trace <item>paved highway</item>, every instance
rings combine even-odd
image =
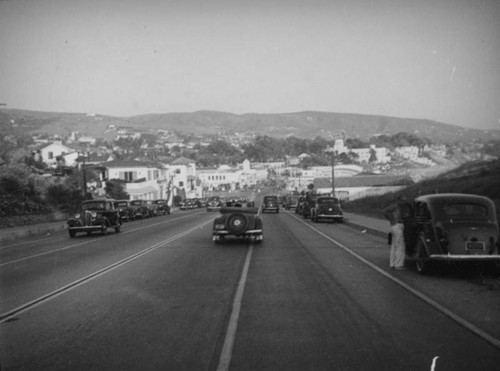
[[[388,250],[383,239],[340,224],[314,224],[283,210],[278,214],[264,214],[264,242],[259,244],[231,239],[215,245],[211,239],[212,222],[216,215],[202,210],[192,210],[125,224],[119,234],[81,236],[71,239],[65,234],[43,239],[26,240],[0,248],[0,358],[2,370],[355,370],[495,370],[500,363],[500,288],[481,285],[475,277],[449,273],[442,276],[422,277],[413,270],[394,272],[387,270]]]

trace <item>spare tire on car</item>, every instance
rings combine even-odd
[[[236,235],[244,233],[247,229],[248,225],[248,219],[246,215],[238,212],[239,213],[234,213],[228,216],[227,220],[226,221],[226,227],[229,232]]]

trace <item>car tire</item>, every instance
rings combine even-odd
[[[101,234],[103,235],[107,235],[108,231],[108,227],[106,222],[103,222],[102,226],[101,224]]]
[[[247,229],[249,221],[246,215],[242,213],[234,213],[230,215],[229,215],[226,220],[226,227],[229,232],[236,235],[244,233]]]
[[[76,231],[72,230],[67,231],[69,232],[69,236],[72,238],[74,238],[76,235]]]
[[[116,233],[120,233],[121,229],[121,225],[119,225],[114,228],[115,232]]]

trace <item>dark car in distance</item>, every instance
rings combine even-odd
[[[262,213],[269,212],[279,213],[279,203],[278,198],[279,197],[270,195],[271,196],[264,196],[264,197],[261,208]]]
[[[165,199],[158,199],[151,202],[155,205],[156,209],[157,215],[161,214],[164,215],[169,215],[170,213],[170,207]]]
[[[284,203],[283,207],[287,210],[296,209],[297,206],[299,201],[299,196],[293,195],[288,197],[287,197]]]
[[[212,236],[213,241],[217,243],[229,236],[240,238],[250,239],[256,242],[261,242],[263,239],[263,226],[262,219],[258,213],[258,208],[254,207],[233,206],[231,207],[224,206],[219,211],[221,215],[214,220]]]
[[[89,236],[92,232],[99,231],[103,235],[107,234],[108,228],[114,228],[116,233],[120,232],[122,223],[119,211],[115,206],[115,200],[109,199],[101,199],[97,200],[88,200],[81,203],[79,211],[72,217],[67,220],[69,236],[74,238],[78,232],[86,232]]]
[[[418,273],[436,272],[441,263],[475,262],[473,261],[487,262],[500,263],[500,249],[499,230],[495,206],[491,199],[482,196],[467,194],[436,194],[421,196],[415,199],[413,204],[409,204],[410,217],[403,218],[406,255],[415,260]]]
[[[213,196],[208,199],[206,204],[206,208],[208,212],[213,211],[219,211],[223,205],[223,203],[220,197],[216,196]]]
[[[130,205],[130,201],[128,200],[116,200],[115,202],[115,206],[118,210],[120,214],[122,221],[131,221],[135,220],[135,208],[131,207]]]
[[[141,218],[139,219],[147,218],[151,216],[150,213],[146,200],[132,200],[129,205],[135,209],[135,218]]]
[[[314,201],[314,205],[311,209],[311,220],[314,222],[318,222],[321,220],[327,220],[335,222],[343,222],[343,212],[339,201],[337,198],[328,196],[318,196]]]

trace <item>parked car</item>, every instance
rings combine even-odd
[[[212,238],[215,243],[219,242],[229,236],[232,236],[240,238],[249,238],[257,242],[261,242],[263,239],[263,226],[262,219],[258,213],[258,208],[254,207],[248,207],[238,206],[228,207],[224,206],[219,210],[221,215],[214,220]]]
[[[206,208],[207,204],[207,199],[205,198],[201,198],[199,199],[201,207],[202,208]]]
[[[135,220],[135,208],[134,208],[130,206],[130,201],[128,200],[116,200],[115,203],[115,208],[117,208],[120,214],[122,221],[131,221]]]
[[[318,196],[319,195],[308,193],[305,197],[301,206],[300,214],[303,218],[307,219],[307,218],[311,217],[311,210],[315,205],[316,200]]]
[[[500,245],[498,221],[494,203],[488,197],[466,194],[434,194],[417,197],[410,207],[410,218],[403,218],[405,230],[406,255],[415,259],[418,273],[426,273],[435,269],[443,262],[472,262],[476,261],[500,263]]]
[[[206,207],[208,212],[213,211],[218,211],[220,210],[222,206],[222,202],[221,198],[217,196],[212,196],[214,197],[210,197],[207,201],[207,205]]]
[[[150,217],[154,217],[158,215],[157,207],[157,203],[156,205],[153,200],[146,200],[145,203],[147,207],[148,211]]]
[[[183,210],[193,209],[197,207],[197,206],[194,200],[192,199],[184,199],[180,204],[180,209]]]
[[[277,196],[267,195],[269,196],[264,196],[263,202],[261,207],[262,213],[269,212],[279,213],[279,207],[278,198]]]
[[[302,215],[302,211],[305,203],[306,202],[306,198],[303,196],[299,196],[297,202],[296,208],[295,209],[295,213],[301,215]]]
[[[299,196],[293,195],[288,197],[287,197],[286,201],[285,199],[284,207],[287,211],[288,210],[294,209],[295,210],[298,204],[299,198]]]
[[[122,222],[119,211],[115,206],[115,200],[109,199],[103,199],[101,200],[88,200],[81,203],[79,211],[67,221],[69,236],[74,238],[78,232],[84,232],[90,235],[93,231],[99,231],[103,235],[107,234],[108,228],[114,228],[115,232],[120,233]]]
[[[129,205],[135,209],[135,218],[141,218],[139,219],[147,218],[151,216],[147,205],[146,200],[132,200]]]
[[[170,207],[168,204],[167,200],[163,199],[158,199],[153,201],[154,202],[152,203],[156,205],[157,214],[169,215],[170,213]]]
[[[311,220],[314,222],[318,222],[321,220],[329,220],[335,222],[343,222],[343,211],[341,207],[340,203],[338,199],[334,197],[324,196],[319,196],[314,200],[314,205],[311,209]]]

